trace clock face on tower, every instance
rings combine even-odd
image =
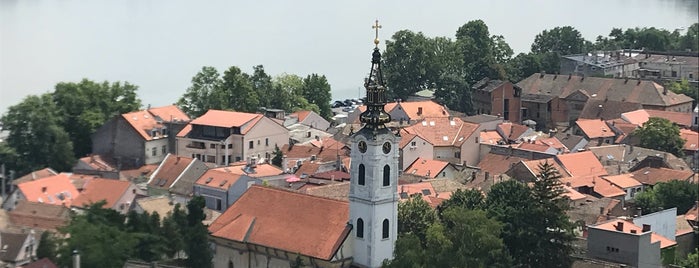
[[[365,153],[367,150],[367,146],[366,142],[362,141],[361,140],[358,144],[358,148],[361,153]]]
[[[390,153],[391,149],[391,144],[389,142],[385,142],[382,147],[384,153],[386,154]]]

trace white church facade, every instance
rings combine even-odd
[[[384,260],[392,259],[397,233],[397,208],[399,200],[397,190],[400,137],[384,125],[392,120],[383,108],[386,103],[386,90],[381,72],[377,21],[374,27],[377,31],[376,47],[372,54],[370,77],[365,81],[367,110],[359,116],[364,126],[352,136],[349,202],[313,196],[285,190],[261,186],[252,186],[240,198],[209,226],[210,240],[214,253],[213,266],[217,268],[250,267],[312,267],[354,267],[371,268],[380,267]]]

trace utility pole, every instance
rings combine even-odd
[[[1,179],[0,183],[2,184],[1,189],[2,202],[6,201],[5,200],[5,192],[6,194],[5,183],[6,178],[5,171],[5,164],[2,164],[0,167],[0,175]]]

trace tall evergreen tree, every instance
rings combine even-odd
[[[212,267],[212,262],[213,254],[208,242],[208,230],[201,221],[205,219],[205,215],[203,209],[205,206],[205,201],[203,197],[199,196],[195,196],[187,205],[188,212],[187,217],[187,234],[185,238],[185,251],[187,254],[187,264],[191,267],[195,267],[208,268]]]
[[[303,81],[304,82],[302,91],[303,93],[303,97],[308,100],[308,102],[315,105],[319,108],[320,114],[324,118],[328,119],[332,116],[332,112],[330,104],[331,100],[331,87],[324,75],[312,74],[306,77]]]

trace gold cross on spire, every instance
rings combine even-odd
[[[374,25],[371,27],[376,30],[376,34],[374,42],[376,46],[377,48],[379,43],[378,33],[379,29],[383,27],[380,25],[379,24],[378,20],[376,20]]]

